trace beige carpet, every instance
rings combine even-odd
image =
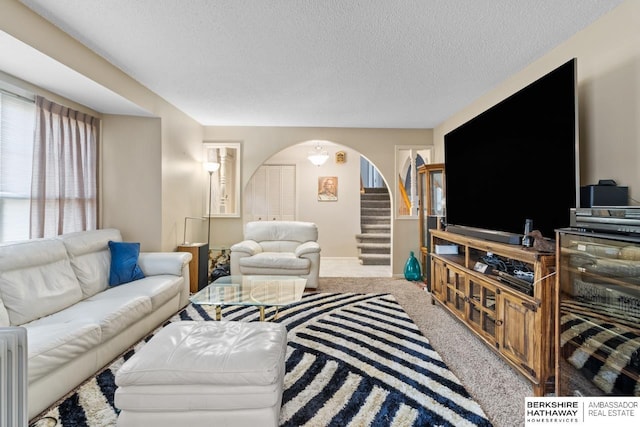
[[[526,396],[534,396],[530,383],[510,367],[461,323],[440,306],[431,304],[431,296],[416,284],[403,279],[385,278],[351,278],[320,278],[317,292],[389,293],[393,295],[428,339],[434,348],[470,393],[479,403],[495,427],[511,427],[524,425],[524,400]]]

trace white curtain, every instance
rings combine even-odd
[[[31,194],[30,237],[34,238],[54,236],[70,232],[96,229],[97,223],[97,155],[98,151],[99,119],[62,106],[37,95],[36,100],[37,113],[33,157],[33,168]]]

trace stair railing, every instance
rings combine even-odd
[[[399,185],[399,189],[403,203],[399,208],[399,215],[411,215],[411,203],[402,180],[401,176],[399,175],[398,183]]]

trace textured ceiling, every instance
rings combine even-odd
[[[622,2],[618,0],[295,0],[22,0],[22,2],[203,125],[307,126],[336,127],[432,128]]]

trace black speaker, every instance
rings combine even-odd
[[[203,245],[198,252],[198,290],[201,290],[207,286],[209,281],[209,274],[208,270],[209,260],[209,248],[208,244]]]
[[[194,293],[202,289],[208,285],[208,243],[186,243],[178,246],[178,251],[191,253],[192,259],[189,265],[190,283],[190,292]]]
[[[624,187],[613,185],[589,185],[587,186],[582,186],[580,193],[580,203],[581,207],[586,208],[597,206],[628,206],[628,187]]]

